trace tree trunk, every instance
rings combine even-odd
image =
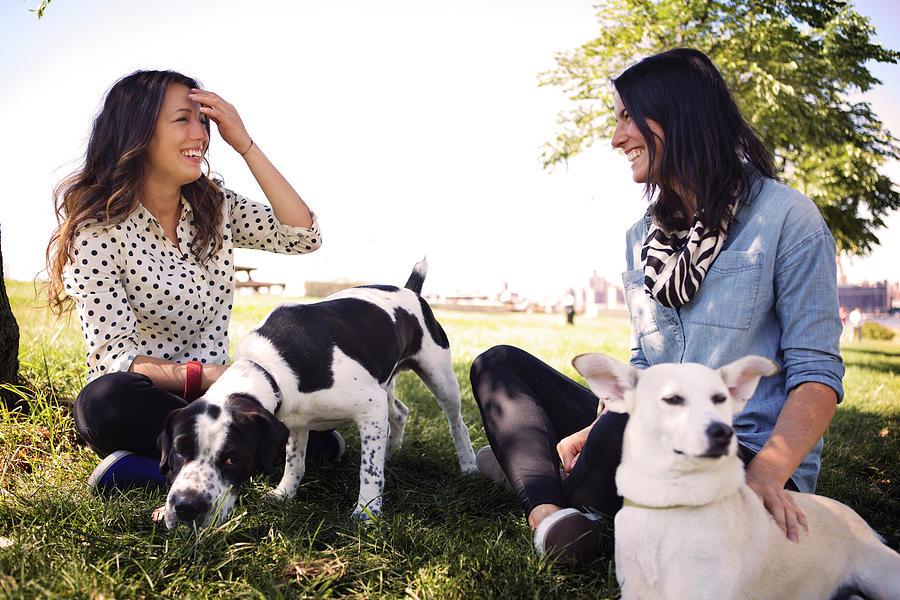
[[[18,383],[18,370],[19,328],[12,311],[6,290],[3,270],[2,245],[0,245],[0,384],[5,383],[14,385]],[[11,407],[20,403],[22,398],[8,390],[0,388],[0,398],[7,407]]]

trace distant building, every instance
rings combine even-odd
[[[626,310],[624,291],[620,288],[611,283],[594,271],[588,282],[588,287],[583,290],[583,308],[578,308],[589,316],[593,316],[599,313],[600,309],[607,310]]]
[[[620,308],[625,306],[625,299],[623,290],[609,282],[595,271],[589,280],[589,284],[588,303],[596,304],[610,308]]]
[[[595,304],[606,303],[608,296],[608,291],[610,284],[602,277],[598,275],[597,271],[594,271],[589,280],[589,284],[591,292],[590,302]]]
[[[897,283],[889,284],[886,280],[872,284],[865,282],[859,285],[838,284],[838,290],[839,304],[850,309],[858,307],[865,313],[883,314],[888,312],[893,307],[900,307],[900,287]]]

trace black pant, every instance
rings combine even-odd
[[[605,413],[591,430],[579,457],[568,477],[561,479],[556,445],[563,438],[588,426],[597,418],[598,398],[589,390],[523,350],[509,346],[496,346],[476,358],[471,368],[471,381],[474,395],[480,409],[486,433],[494,453],[528,514],[538,505],[547,503],[597,511],[612,516],[621,506],[623,500],[617,495],[614,477],[621,457],[622,440],[627,414]]]
[[[157,446],[157,437],[163,430],[166,418],[171,412],[188,404],[182,397],[155,386],[149,377],[138,373],[126,372],[116,372],[103,375],[87,384],[77,396],[74,406],[74,418],[76,431],[101,458],[117,450],[127,450],[146,457],[160,459],[161,453]]]
[[[591,430],[579,457],[568,477],[561,479],[559,471],[559,457],[555,447],[561,439],[588,426],[596,418],[599,401],[592,392],[523,350],[510,346],[495,346],[475,359],[470,376],[474,395],[480,409],[487,437],[496,456],[528,515],[535,506],[546,503],[596,511],[612,517],[623,504],[616,490],[615,473],[621,459],[621,446],[628,415],[608,412],[601,416]],[[745,446],[738,445],[738,457],[746,466],[757,454]],[[784,488],[796,491],[797,485],[789,478]]]
[[[117,450],[127,450],[149,458],[161,459],[161,452],[157,445],[157,438],[164,428],[166,419],[171,412],[188,404],[184,398],[155,386],[148,376],[132,372],[116,372],[100,376],[86,385],[79,394],[74,405],[74,418],[76,431],[101,458]],[[308,456],[315,458],[320,438],[329,434],[310,431],[307,444]]]

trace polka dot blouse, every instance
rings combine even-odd
[[[234,292],[233,247],[266,250],[286,254],[313,252],[322,244],[315,214],[310,228],[287,226],[277,221],[271,207],[251,201],[229,190],[224,190],[223,247],[203,268],[189,250],[195,233],[190,205],[183,198],[181,215],[177,230],[180,248],[166,237],[159,222],[140,204],[123,222],[106,230],[96,225],[83,228],[76,237],[72,262],[67,265],[64,277],[66,291],[75,301],[87,347],[88,381],[108,372],[127,371],[135,357],[142,355],[183,363],[193,359],[212,364],[227,364],[229,348],[228,331]]]

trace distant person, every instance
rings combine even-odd
[[[734,423],[748,482],[788,538],[797,542],[806,520],[784,488],[814,492],[824,433],[843,394],[834,240],[812,200],[776,181],[770,153],[741,114],[723,78],[706,55],[693,49],[677,49],[645,58],[614,79],[616,128],[611,144],[626,153],[633,175],[652,201],[645,215],[627,232],[624,280],[632,330],[630,364],[640,368],[664,362],[695,362],[718,367],[750,353],[777,360],[782,372],[764,379]],[[509,484],[521,500],[538,552],[585,561],[597,555],[598,525],[595,512],[612,517],[621,506],[614,479],[627,415],[604,412],[595,394],[520,348],[497,346],[478,356],[471,367],[471,383],[490,445],[478,452],[478,468],[488,477]]]
[[[839,309],[839,315],[841,320],[842,328],[841,341],[844,342],[850,341],[849,327],[848,326],[847,321],[849,313],[846,307],[842,305]]]
[[[87,347],[87,383],[74,402],[74,418],[77,431],[100,457],[105,457],[88,481],[99,488],[164,484],[158,470],[160,455],[156,442],[169,413],[201,395],[226,369],[230,358],[228,330],[235,286],[233,248],[240,247],[290,254],[312,252],[322,244],[316,216],[253,141],[235,108],[215,93],[201,89],[196,80],[171,71],[138,71],[119,80],[107,93],[103,107],[95,119],[83,165],[59,185],[54,195],[58,224],[47,250],[50,302],[59,313],[76,306]],[[227,189],[204,173],[210,139],[210,121],[215,123],[221,136],[245,161],[271,206],[257,203]],[[311,437],[311,453],[338,458],[343,442],[335,431]]]
[[[569,289],[566,293],[563,299],[563,303],[566,320],[567,325],[574,325],[575,311],[575,297],[573,289]]]
[[[862,341],[862,313],[860,308],[856,307],[849,313],[848,319],[852,328],[852,336],[854,341]]]

